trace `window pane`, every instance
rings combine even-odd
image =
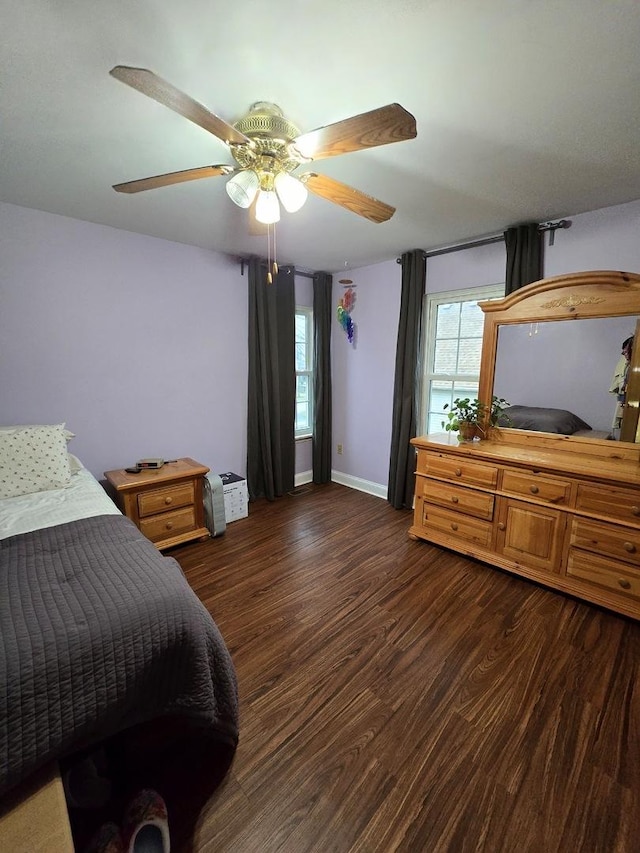
[[[425,364],[424,383],[422,392],[423,408],[421,429],[429,433],[442,431],[446,416],[445,403],[449,408],[455,398],[477,398],[484,325],[484,314],[476,302],[481,299],[500,298],[505,294],[503,285],[498,284],[466,291],[437,294],[427,298],[428,310],[428,321],[425,325]]]
[[[295,432],[297,436],[308,435],[313,431],[313,385],[313,349],[312,344],[313,322],[313,314],[311,308],[297,308],[295,316],[295,345],[296,397]]]
[[[305,314],[295,314],[295,342],[304,342],[306,339],[307,319]]]
[[[460,303],[452,303],[448,304],[443,304],[439,305],[437,310],[436,331],[436,338],[457,338],[458,336],[460,317]]]
[[[307,348],[306,343],[300,343],[296,342],[295,347],[295,367],[296,371],[308,370],[307,359]]]
[[[309,377],[306,375],[298,375],[296,378],[296,402],[309,401]]]
[[[310,407],[308,403],[302,403],[298,402],[296,405],[296,430],[308,430],[311,428],[310,419]]]
[[[435,347],[433,373],[449,375],[456,373],[458,353],[458,343],[457,338],[446,340],[436,340]]]

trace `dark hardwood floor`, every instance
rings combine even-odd
[[[188,840],[179,813],[169,815],[176,839],[172,849],[208,853],[351,853],[369,851],[486,851],[490,853],[573,851],[634,853],[640,849],[640,625],[409,537],[410,513],[393,510],[386,501],[334,484],[304,488],[275,502],[251,503],[249,518],[229,524],[225,536],[173,550],[190,583],[215,618],[236,663],[241,703],[241,739],[234,761],[223,782],[208,799]]]

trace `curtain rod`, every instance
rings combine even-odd
[[[500,234],[447,247],[424,252],[425,259],[462,250],[475,247],[487,245],[504,241],[504,235]],[[571,224],[570,220],[563,219],[556,222],[549,222],[538,225],[538,230],[542,232],[547,231],[551,231],[550,244],[553,245],[553,238],[555,230],[568,228]],[[402,259],[397,257],[396,262],[401,263]]]
[[[313,279],[314,275],[312,271],[302,269],[294,267],[294,275],[308,278]],[[247,258],[239,258],[238,261],[241,267],[241,275],[244,276],[245,265],[247,264],[248,260]]]

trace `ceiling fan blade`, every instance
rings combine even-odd
[[[293,140],[292,145],[306,158],[315,160],[347,153],[354,151],[415,138],[417,134],[415,117],[397,103],[388,105],[303,134]]]
[[[193,122],[228,144],[245,144],[251,142],[248,138],[225,121],[212,113],[202,105],[147,69],[124,66],[116,66],[109,72],[115,78],[146,95]]]
[[[345,208],[376,223],[384,222],[391,218],[395,212],[395,208],[334,179],[315,173],[306,173],[298,177],[311,192]]]
[[[232,174],[236,169],[229,165],[213,165],[154,176],[146,178],[113,185],[114,191],[126,193],[133,193],[199,179]]]

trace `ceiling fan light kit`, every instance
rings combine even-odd
[[[276,175],[274,182],[275,189],[279,199],[286,211],[290,213],[294,213],[301,209],[305,202],[308,196],[308,191],[304,184],[297,178],[285,172],[282,172]]]
[[[226,183],[226,191],[233,202],[238,206],[242,208],[249,208],[253,202],[260,187],[260,179],[257,173],[251,169],[247,169],[237,173]]]
[[[415,118],[399,104],[395,103],[322,127],[301,135],[299,129],[285,117],[277,105],[262,101],[254,103],[247,114],[231,125],[148,69],[116,65],[110,72],[112,76],[198,125],[228,145],[237,167],[225,164],[170,173],[113,185],[116,192],[131,193],[218,175],[232,175],[226,187],[229,196],[238,206],[250,209],[255,198],[255,212],[267,217],[259,221],[270,224],[280,219],[280,202],[287,212],[295,212],[304,205],[308,191],[373,222],[384,222],[394,214],[395,208],[338,181],[310,171],[296,176],[290,174],[303,165],[316,160],[364,149],[411,139],[417,135]]]
[[[277,195],[273,190],[261,190],[257,198],[255,210],[256,219],[260,222],[267,225],[277,223],[280,219],[280,208]]]

